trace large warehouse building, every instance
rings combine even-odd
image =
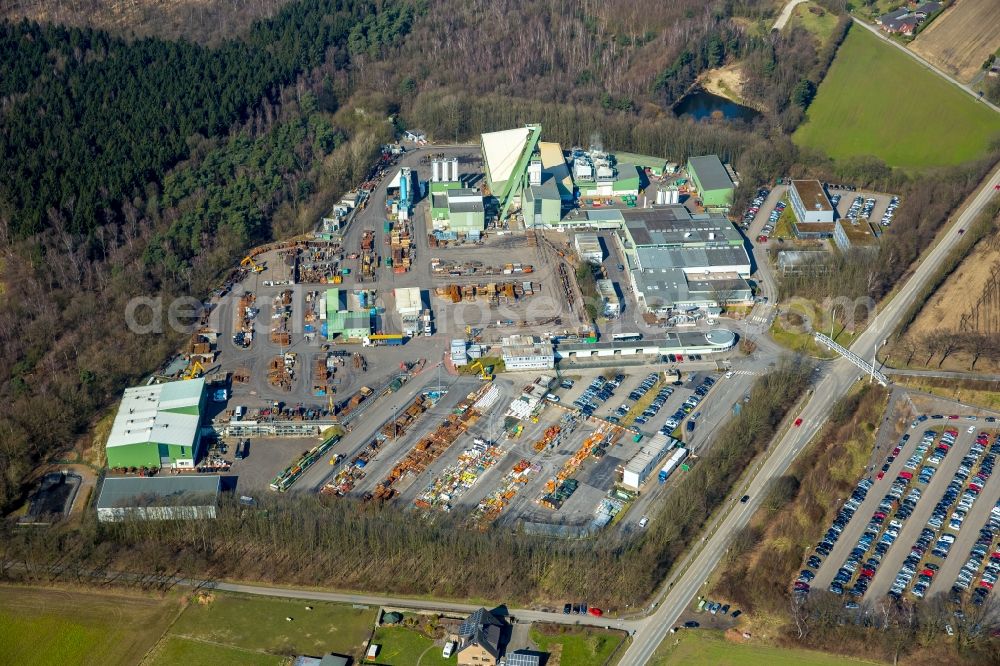
[[[110,476],[104,480],[97,503],[97,519],[102,522],[117,522],[129,519],[155,520],[215,518],[221,485],[221,477],[214,475],[179,475],[177,476],[137,477],[118,478]]]
[[[752,291],[746,280],[751,270],[750,259],[744,244],[744,239],[725,216],[717,214],[692,214],[682,205],[671,205],[649,209],[622,211],[623,224],[620,236],[621,250],[629,259],[631,284],[639,302],[647,310],[660,314],[696,308],[713,308],[752,301]]]
[[[708,155],[707,156],[693,157],[688,160],[687,171],[696,189],[704,207],[710,209],[728,209],[732,203],[735,190],[735,185],[727,170],[717,155]]]
[[[162,468],[193,468],[199,456],[201,417],[205,402],[205,378],[199,378],[130,388],[125,391],[107,442],[107,464],[109,468]]]

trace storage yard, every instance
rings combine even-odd
[[[558,536],[587,535],[611,523],[635,530],[646,507],[671,486],[652,475],[639,494],[621,485],[624,467],[655,437],[677,447],[667,420],[716,363],[688,353],[688,384],[679,382],[682,354],[658,355],[659,346],[676,347],[666,338],[622,364],[661,364],[652,394],[628,397],[644,379],[637,375],[603,379],[604,367],[618,362],[608,326],[645,327],[641,305],[625,285],[631,268],[611,227],[599,227],[594,234],[564,234],[556,217],[534,229],[508,205],[482,204],[501,187],[507,196],[522,186],[516,174],[472,149],[453,148],[384,157],[373,180],[344,196],[314,236],[260,247],[250,252],[208,302],[184,352],[161,371],[161,379],[205,377],[205,415],[217,438],[204,441],[197,470],[228,471],[241,494],[306,492],[371,501],[389,501],[422,513],[459,512],[471,525],[508,524]],[[586,207],[630,210],[648,202],[632,189],[649,186],[649,203],[680,206],[683,198],[701,215],[699,186],[685,179],[684,167],[637,155],[618,165],[612,156],[577,149],[570,155],[587,185]],[[564,213],[573,182],[569,169],[559,170],[557,144],[543,144],[543,172],[532,165],[530,140],[521,146],[525,197],[537,196],[549,216],[551,192],[560,193]],[[591,321],[575,276],[580,261],[589,261],[615,316],[626,313],[628,318]],[[601,335],[605,341],[591,362],[566,358],[566,368],[579,382],[556,377],[551,339],[572,350]],[[571,404],[590,393],[587,382],[609,394],[590,410]],[[695,449],[710,442],[709,429],[688,434]],[[487,153],[506,141],[525,136],[518,132],[488,139]],[[724,206],[729,189],[703,194]],[[548,191],[544,183],[556,175],[560,186]],[[565,217],[571,229],[587,219]],[[704,336],[696,332],[691,340],[704,346]],[[485,168],[487,177],[465,172]]]

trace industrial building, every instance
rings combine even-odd
[[[752,301],[752,290],[748,282],[737,273],[707,273],[698,278],[678,268],[671,269],[637,270],[630,273],[638,303],[646,310],[656,314],[665,315],[672,312],[699,309],[723,308],[728,305],[744,304]]]
[[[130,388],[125,390],[108,439],[106,449],[108,468],[194,468],[199,456],[201,416],[205,403],[205,378],[199,378]]]
[[[554,178],[544,173],[540,159],[533,159],[528,166],[527,181],[524,185],[521,198],[522,216],[527,227],[558,224],[562,217],[564,202],[560,196],[559,189]]]
[[[466,365],[469,359],[467,344],[466,340],[462,339],[453,339],[450,348],[450,359],[453,366],[458,367]]]
[[[499,220],[505,219],[514,201],[520,198],[524,187],[529,163],[537,148],[541,134],[541,126],[536,124],[513,129],[481,134],[481,149],[483,157],[485,179],[491,196],[497,200]]]
[[[572,154],[573,166],[573,177],[582,198],[605,198],[627,196],[635,196],[647,185],[643,174],[633,163],[617,161],[616,156],[599,151],[585,152],[577,148]]]
[[[554,368],[555,355],[552,343],[548,341],[542,341],[534,336],[520,335],[514,335],[502,339],[502,357],[507,371],[542,370]]]
[[[817,180],[793,180],[788,191],[793,211],[799,223],[834,223],[834,209],[821,183]]]
[[[691,179],[705,208],[712,209],[728,209],[732,203],[735,190],[735,185],[727,169],[716,154],[689,158],[687,165],[687,172]]]
[[[738,339],[735,333],[727,329],[716,328],[707,332],[689,331],[667,333],[663,338],[653,338],[636,341],[618,341],[577,343],[573,342],[560,343],[555,346],[555,356],[559,361],[606,359],[610,361],[623,357],[648,356],[663,356],[669,354],[708,354],[724,352],[734,347]]]
[[[581,259],[587,262],[595,264],[600,264],[604,258],[604,251],[599,236],[594,233],[577,233],[574,238],[574,245],[577,253]]]
[[[430,185],[430,207],[432,227],[437,230],[447,230],[466,234],[480,232],[485,229],[485,207],[482,194],[478,189],[465,187],[459,173],[457,157],[448,159],[433,159],[432,164],[432,175]]]
[[[746,279],[750,274],[750,259],[744,244],[744,239],[725,216],[713,213],[691,214],[683,205],[671,205],[649,209],[620,211],[623,221],[620,235],[616,236],[632,268],[629,272],[630,281],[638,302],[648,311],[662,314],[676,310],[717,307],[752,301],[752,290]]]
[[[633,153],[617,152],[614,154],[616,161],[620,164],[633,164],[641,170],[647,171],[654,176],[659,177],[663,176],[667,169],[667,160],[663,158]]]
[[[321,318],[324,311],[325,317],[323,324],[325,331],[325,335],[328,340],[333,340],[338,338],[342,341],[359,341],[370,335],[372,331],[370,311],[359,306],[358,309],[348,309],[342,301],[342,291],[337,288],[330,288],[325,295],[325,308],[321,308]]]
[[[560,144],[553,142],[540,142],[538,146],[538,154],[541,162],[543,181],[551,179],[556,186],[559,196],[565,208],[571,206],[574,200],[574,185],[571,173]]]
[[[622,485],[631,490],[639,490],[642,486],[657,469],[658,464],[667,452],[679,444],[677,440],[659,433],[642,445],[639,449],[626,464],[623,471]]]
[[[610,318],[618,317],[622,313],[621,300],[614,283],[610,280],[606,279],[600,279],[595,282],[598,293],[602,299],[603,311],[604,316]]]
[[[407,221],[411,213],[416,200],[416,189],[414,185],[414,173],[410,167],[402,167],[390,181],[387,186],[387,203],[390,207],[392,213],[399,221]]]
[[[218,499],[221,487],[221,477],[212,475],[179,475],[172,476],[105,478],[97,502],[97,517],[100,522],[118,522],[128,519],[155,520],[216,518]]]
[[[869,223],[864,220],[856,220],[842,219],[835,222],[833,238],[838,247],[842,251],[865,249],[869,250],[877,248],[878,240]]]

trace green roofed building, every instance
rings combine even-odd
[[[718,156],[712,155],[688,158],[687,171],[702,201],[704,207],[710,209],[728,209],[732,202],[735,189],[735,184]]]
[[[342,293],[340,289],[331,288],[326,291],[326,316],[325,323],[327,340],[333,340],[339,337],[341,341],[350,340],[359,340],[371,334],[371,319],[370,312],[366,310],[347,310],[342,302]]]
[[[111,468],[135,467],[160,468],[194,468],[199,456],[201,417],[205,402],[205,378],[198,378],[126,389],[107,442],[107,465]]]
[[[614,156],[618,165],[631,163],[644,170],[647,169],[656,177],[663,176],[667,162],[666,158],[661,158],[640,154],[621,152],[615,152]]]

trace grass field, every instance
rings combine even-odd
[[[559,654],[560,664],[567,666],[602,666],[606,663],[624,639],[624,635],[620,632],[598,629],[574,629],[561,626],[550,631],[551,624],[543,628],[533,626],[530,632],[530,638],[540,651]]]
[[[650,664],[654,666],[843,666],[879,663],[852,659],[842,656],[807,650],[786,649],[756,644],[739,644],[726,640],[720,631],[698,630],[694,631],[683,631],[675,635],[668,635],[654,654]]]
[[[422,666],[443,666],[450,663],[454,663],[454,657],[447,659],[442,658],[442,644],[438,643],[415,630],[399,626],[382,626],[377,629],[372,642],[381,645],[377,660],[378,664],[386,664],[390,666]]]
[[[792,137],[798,145],[821,150],[836,160],[872,154],[892,166],[913,169],[961,163],[982,155],[990,139],[1000,133],[1000,116],[944,80],[923,68],[914,60],[861,27],[855,26],[849,33],[807,113],[808,117]]]
[[[822,42],[828,41],[837,24],[838,17],[834,14],[812,2],[807,2],[794,7],[789,24],[800,26],[814,35]]]
[[[961,0],[947,9],[920,33],[910,46],[912,50],[951,75],[964,82],[971,80],[988,56],[1000,47],[1000,32],[997,28],[997,9],[996,0]]]
[[[252,652],[286,655],[298,654],[319,655],[332,652],[359,657],[364,655],[365,646],[375,619],[376,609],[356,609],[351,606],[310,601],[215,593],[210,603],[192,602],[170,629],[170,638],[175,637],[239,648]]]
[[[163,633],[180,608],[179,598],[158,599],[136,596],[113,595],[96,592],[70,592],[52,589],[1,586],[0,591],[0,662],[11,664],[53,665],[138,663]]]
[[[151,666],[173,666],[181,664],[185,666],[225,666],[229,665],[252,666],[280,666],[289,662],[288,658],[234,647],[202,642],[168,635],[156,648],[146,661]]]

